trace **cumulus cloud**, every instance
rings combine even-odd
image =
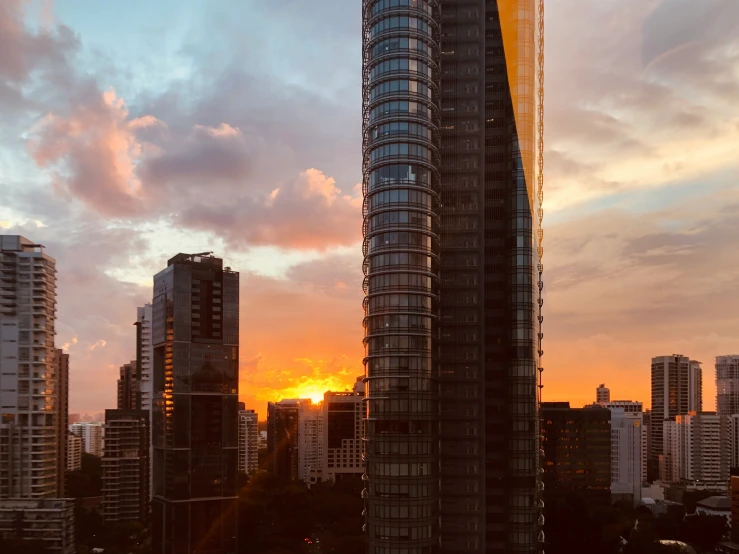
[[[91,90],[86,102],[76,105],[68,116],[48,114],[32,129],[28,147],[33,158],[40,167],[54,169],[54,183],[61,194],[78,199],[103,215],[126,216],[141,211],[141,182],[136,173],[136,164],[141,154],[141,146],[135,135],[135,129],[143,120],[128,121],[128,113],[124,101],[111,89],[99,95],[96,90]]]
[[[323,250],[332,246],[352,244],[361,238],[360,218],[361,214],[356,196],[342,195],[334,179],[313,167],[300,173],[299,177],[288,182],[260,198],[245,193],[220,203],[206,200],[201,204],[193,204],[183,210],[179,222],[185,226],[213,232],[221,236],[232,246],[241,247],[248,245],[276,245],[288,248],[309,248]]]

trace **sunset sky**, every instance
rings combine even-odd
[[[362,373],[361,206],[361,65],[360,0],[46,0],[0,0],[0,233],[22,234],[45,245],[58,262],[58,341],[71,354],[71,412],[93,413],[115,406],[117,368],[134,357],[136,307],[151,299],[152,277],[176,253],[212,250],[241,275],[241,399],[264,415],[266,401],[299,396],[320,397],[325,389],[344,390]],[[544,387],[545,400],[568,400],[578,406],[593,400],[598,383],[605,382],[615,398],[649,401],[650,357],[678,352],[704,362],[704,405],[710,410],[715,403],[714,356],[739,353],[739,2],[735,0],[547,0]]]

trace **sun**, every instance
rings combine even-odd
[[[330,389],[313,384],[306,384],[296,389],[297,393],[296,398],[308,398],[312,400],[312,402],[317,403],[324,401],[324,393]]]

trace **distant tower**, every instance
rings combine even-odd
[[[720,415],[728,415],[739,414],[739,355],[726,355],[724,356],[717,356],[715,365],[716,371],[717,401],[716,400],[717,412]]]
[[[604,384],[600,384],[597,390],[597,403],[605,403],[610,402],[610,389],[606,388]]]
[[[684,415],[693,411],[702,412],[702,372],[700,363],[680,354],[674,354],[670,356],[661,356],[653,358],[651,364],[651,416],[650,449],[649,458],[654,461],[658,460],[660,455],[665,454],[664,449],[663,425],[665,421],[680,415]]]

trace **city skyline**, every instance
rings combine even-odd
[[[268,400],[322,395],[324,391],[349,389],[362,368],[361,246],[359,91],[359,3],[316,2],[312,7],[235,6],[238,26],[216,9],[201,19],[202,2],[185,3],[172,22],[166,16],[175,4],[133,2],[125,13],[97,11],[82,1],[59,3],[47,12],[32,2],[22,18],[18,2],[3,2],[20,36],[37,38],[48,32],[56,53],[40,47],[23,52],[29,41],[12,42],[0,58],[0,77],[18,93],[0,145],[3,185],[14,191],[0,209],[2,234],[21,234],[46,246],[59,271],[57,345],[70,355],[70,412],[98,412],[113,405],[118,368],[136,355],[131,330],[137,308],[150,300],[151,276],[173,253],[213,250],[242,274],[241,400],[261,414]],[[704,407],[711,410],[715,403],[714,357],[738,353],[736,297],[728,293],[737,271],[728,254],[737,245],[729,227],[739,199],[731,181],[736,163],[726,145],[737,142],[737,131],[727,123],[739,117],[739,108],[729,103],[738,84],[731,78],[729,48],[735,40],[736,3],[711,1],[700,17],[683,9],[666,25],[648,14],[676,3],[629,1],[627,7],[610,1],[587,7],[567,1],[547,14],[547,158],[544,399],[570,401],[574,407],[592,402],[593,388],[605,380],[615,397],[649,402],[649,360],[680,351],[704,363]],[[289,40],[265,54],[265,62],[236,56],[265,42],[292,36],[313,46],[298,53]],[[18,88],[32,77],[48,85],[52,93],[31,103]],[[210,181],[213,202],[195,210],[194,186]],[[105,146],[98,152],[69,133],[76,126],[90,132]],[[218,30],[221,38],[205,50],[194,42]],[[180,198],[163,212],[158,200],[175,191]],[[48,67],[54,62],[70,70],[66,82]],[[173,31],[162,39],[152,29],[167,22]],[[128,23],[126,38],[114,30],[120,20]],[[217,87],[192,78],[202,71]],[[84,186],[93,179],[105,193]],[[323,22],[310,32],[304,21]],[[608,26],[614,31],[605,36],[595,30]],[[251,84],[260,77],[263,91]]]

